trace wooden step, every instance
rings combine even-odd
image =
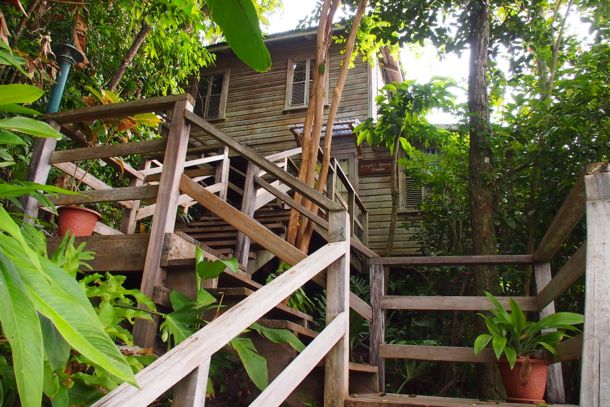
[[[307,327],[309,323],[313,321],[313,317],[307,314],[283,304],[280,303],[266,315],[266,317],[276,319],[285,319],[302,324],[302,326]],[[229,309],[231,304],[235,304],[250,295],[254,293],[254,291],[248,288],[242,287],[224,287],[222,288],[206,289],[212,294],[220,300],[222,296],[222,303],[228,305]]]
[[[379,406],[388,407],[468,407],[484,406],[505,407],[523,407],[525,404],[499,401],[455,398],[431,396],[410,395],[375,393],[360,393],[350,395],[345,402],[345,407],[375,407]],[[566,407],[577,407],[573,405],[559,404],[548,404],[549,406]]]

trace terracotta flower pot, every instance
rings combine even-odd
[[[530,403],[535,404],[540,403],[544,403],[544,396],[546,388],[548,363],[546,361],[532,358],[529,359],[529,367],[524,363],[526,358],[518,358],[516,363],[512,371],[506,359],[498,362],[501,375],[506,392],[508,401]]]
[[[99,213],[93,210],[87,208],[74,206],[63,206],[58,208],[59,218],[58,216],[59,235],[63,237],[68,231],[75,236],[91,236],[96,223],[101,217]]]

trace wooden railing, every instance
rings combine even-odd
[[[294,267],[177,347],[138,375],[139,390],[125,384],[100,401],[99,405],[145,405],[177,383],[176,405],[202,405],[205,397],[205,386],[201,379],[207,377],[210,356],[310,279],[327,289],[327,327],[317,338],[258,399],[253,405],[277,405],[326,354],[326,370],[325,398],[327,405],[340,406],[347,395],[348,353],[348,307],[352,308],[367,319],[371,318],[371,307],[349,291],[350,223],[347,211],[341,206],[300,181],[274,162],[263,157],[223,133],[194,113],[191,97],[185,95],[92,107],[48,115],[44,118],[82,145],[87,143],[75,124],[107,118],[118,118],[137,113],[153,112],[170,117],[166,139],[109,146],[97,146],[55,152],[54,140],[44,140],[36,146],[36,159],[31,166],[32,180],[45,183],[52,164],[63,166],[95,189],[76,196],[61,196],[55,199],[57,203],[117,201],[130,210],[130,222],[134,223],[149,213],[153,214],[143,270],[141,290],[150,297],[164,282],[166,273],[161,259],[165,237],[174,230],[177,205],[197,202],[233,226],[240,232]],[[249,216],[225,202],[229,150],[243,157],[257,167],[252,180],[275,196],[297,209],[328,232],[326,247],[309,256],[294,247]],[[73,164],[63,165],[77,159],[104,160],[132,177],[132,187],[112,188]],[[138,322],[134,331],[134,339],[140,346],[153,347],[157,331],[156,322]],[[298,192],[321,208],[326,215],[326,219],[297,206],[278,184]],[[198,126],[220,143],[212,147],[189,142],[190,125]],[[145,154],[151,163],[141,170],[135,169],[115,157],[132,154]],[[156,201],[145,213],[133,203],[143,200]],[[202,185],[203,177],[213,177],[217,182]],[[217,170],[211,171],[204,166],[217,162]],[[27,207],[34,213],[37,206],[29,202]]]
[[[451,362],[488,363],[496,360],[492,352],[488,348],[476,356],[472,348],[462,347],[407,345],[393,345],[385,343],[385,311],[390,310],[462,311],[481,311],[493,308],[485,297],[393,296],[386,294],[385,274],[384,267],[401,265],[416,266],[495,265],[508,264],[533,266],[537,289],[537,296],[513,297],[525,311],[539,312],[541,317],[555,313],[554,301],[577,281],[586,271],[585,296],[585,324],[583,333],[559,345],[557,356],[547,355],[550,365],[547,393],[547,400],[553,402],[564,402],[565,396],[560,362],[580,358],[582,362],[580,406],[606,407],[610,401],[610,377],[607,370],[610,365],[610,296],[610,211],[610,164],[591,164],[572,189],[537,248],[532,255],[409,257],[369,258],[373,317],[371,325],[370,354],[372,363],[379,367],[380,389],[384,389],[384,360],[390,358]],[[551,260],[586,213],[587,222],[587,240],[557,272],[551,273]],[[498,299],[507,306],[508,301],[506,297]]]
[[[95,406],[146,406],[175,385],[174,406],[203,406],[205,399],[205,392],[210,361],[212,355],[311,279],[326,269],[327,295],[326,316],[327,324],[324,329],[278,377],[257,397],[252,406],[279,406],[321,360],[325,357],[325,406],[342,406],[348,390],[348,330],[349,244],[348,240],[349,224],[345,211],[331,211],[330,220],[329,243],[291,268],[175,347],[136,375],[138,388],[125,383],[97,402]],[[205,189],[187,178],[183,178],[185,190],[197,200],[207,200]]]

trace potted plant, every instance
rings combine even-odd
[[[568,312],[559,312],[548,316],[536,322],[527,320],[525,314],[513,298],[509,300],[510,312],[506,310],[492,294],[485,292],[488,299],[495,307],[488,315],[478,314],[484,319],[488,332],[478,336],[474,343],[474,352],[478,355],[490,342],[497,360],[509,401],[536,403],[544,402],[543,398],[546,388],[548,362],[542,358],[544,350],[556,355],[556,347],[562,339],[580,331],[575,325],[584,323],[584,315]]]

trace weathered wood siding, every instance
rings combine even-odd
[[[310,58],[315,57],[315,36],[295,38],[267,43],[272,57],[272,68],[267,72],[257,74],[235,57],[230,50],[219,51],[216,66],[203,71],[202,75],[230,69],[225,115],[223,119],[211,120],[214,125],[227,134],[263,154],[268,154],[296,147],[295,139],[288,127],[292,125],[303,123],[306,109],[285,109],[287,72],[289,59]],[[391,204],[389,176],[360,177],[356,183],[359,187],[362,198],[370,212],[369,223],[369,246],[382,254],[385,247]],[[336,120],[356,119],[363,121],[371,115],[371,90],[372,70],[369,64],[358,58],[348,75]],[[413,254],[417,248],[410,240],[411,233],[400,227],[396,232],[396,248],[393,254]],[[340,70],[341,45],[335,45],[331,48],[329,101]],[[333,153],[345,152],[355,148],[355,141],[342,140],[334,143]],[[363,146],[360,159],[387,158],[387,153],[375,152],[368,146]],[[398,225],[406,220],[401,217]],[[192,133],[199,138],[198,133]],[[325,113],[329,112],[326,106]]]

